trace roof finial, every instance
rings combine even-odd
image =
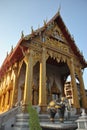
[[[33,26],[31,26],[31,33],[34,33]]]
[[[44,19],[44,26],[48,25],[47,24],[47,17],[45,21]]]
[[[11,47],[11,52],[13,52],[13,44]]]
[[[58,10],[58,14],[60,14],[61,6],[61,5],[60,3]]]
[[[22,29],[21,34],[21,38],[24,38],[24,33]]]
[[[8,50],[7,52],[7,58],[8,56]]]

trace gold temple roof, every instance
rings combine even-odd
[[[53,18],[48,22],[44,24],[45,25],[40,28],[34,31],[33,29],[32,33],[26,36],[22,37],[21,38],[14,49],[9,53],[11,54],[8,54],[3,63],[0,69],[0,76],[1,78],[4,74],[8,69],[8,68],[16,62],[20,61],[24,56],[23,53],[23,51],[26,51],[27,49],[28,48],[21,44],[24,43],[22,42],[28,41],[32,39],[38,35],[41,35],[39,34],[45,31],[45,30],[48,26],[50,24],[53,22],[56,22],[62,31],[62,32],[69,44],[69,45],[72,49],[72,50],[74,53],[78,58],[84,69],[85,68],[87,67],[87,63],[84,58],[84,57],[81,53],[77,46],[76,45],[75,41],[74,40],[70,34],[67,28],[64,23],[62,18],[59,12],[57,12]],[[22,46],[22,50],[21,48]]]

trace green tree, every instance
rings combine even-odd
[[[37,111],[33,108],[31,104],[30,103],[28,107],[29,117],[29,129],[32,130],[42,130],[42,128],[40,126],[39,119]]]

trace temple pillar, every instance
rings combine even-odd
[[[0,112],[1,110],[1,94],[0,96]]]
[[[1,111],[1,104],[2,92],[1,88],[0,89],[0,113]],[[0,85],[1,87],[1,82],[0,81]]]
[[[12,108],[12,101],[13,91],[14,90],[10,89],[9,94],[9,107]]]
[[[1,111],[1,101],[2,97],[0,95],[0,113]]]
[[[74,69],[75,71],[74,66],[73,59],[71,59],[69,63],[69,66],[71,78],[72,87],[73,101],[74,107],[78,109],[80,108],[79,100],[78,96],[78,92],[76,83],[75,74]]]
[[[43,48],[41,60],[40,65],[40,71],[39,84],[39,106],[41,107],[41,111],[44,112],[46,111],[47,101],[46,97],[47,99],[46,94],[46,52],[45,48]]]
[[[9,107],[9,91],[7,89],[6,96],[6,108],[8,111]]]
[[[18,85],[18,71],[17,66],[16,69],[15,67],[13,71],[14,75],[13,80],[12,86],[13,84],[12,92],[12,96],[11,105],[12,107],[16,105],[14,104],[18,101],[16,101],[17,96],[16,89]]]
[[[27,54],[27,59],[26,70],[25,83],[24,92],[24,96],[23,100],[24,106],[23,111],[26,112],[27,112],[27,109],[26,109],[29,103],[33,104],[32,103],[32,88],[33,74],[33,52],[34,54],[33,50],[30,50],[28,56]]]
[[[5,90],[4,97],[4,109],[5,111],[7,106],[6,105],[7,96],[7,92]]]
[[[85,91],[84,82],[83,81],[81,69],[79,69],[78,74],[79,77],[77,78],[79,78],[80,86],[81,99],[82,107],[87,109],[87,99]]]
[[[2,94],[1,103],[1,107],[3,113],[4,107],[4,94]]]

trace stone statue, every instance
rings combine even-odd
[[[47,108],[48,110],[49,115],[50,113],[50,121],[54,122],[54,119],[57,112],[59,116],[59,121],[62,122],[64,121],[64,118],[65,108],[68,107],[66,98],[64,97],[63,97],[60,99],[51,101],[48,106]]]
[[[61,102],[57,101],[56,100],[56,105],[57,111],[59,115],[59,121],[62,122],[64,121],[64,117],[65,109],[65,98],[63,96],[60,101]]]
[[[52,100],[49,104],[47,108],[48,110],[49,115],[50,113],[50,121],[54,122],[54,118],[57,112],[57,110],[55,106],[56,106],[56,101],[54,100]]]

